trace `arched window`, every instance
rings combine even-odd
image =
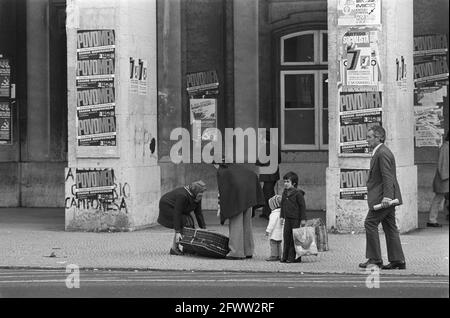
[[[327,41],[327,32],[322,30],[312,30],[293,33],[280,37],[280,59],[279,63],[280,77],[281,135],[282,150],[328,150],[328,100]]]

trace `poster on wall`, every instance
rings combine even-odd
[[[192,97],[199,97],[213,95],[218,95],[219,81],[217,73],[215,70],[205,71],[193,73],[186,74],[186,87],[188,94]]]
[[[77,199],[95,199],[112,200],[114,197],[114,191],[115,187],[114,180],[114,169],[76,169],[76,186],[74,190]]]
[[[9,60],[5,58],[0,58],[0,97],[10,98],[11,86],[10,79],[11,81],[11,68],[9,62]]]
[[[190,99],[190,116],[191,124],[193,128],[193,138],[197,141],[200,137],[202,141],[216,141],[218,136],[216,132],[217,124],[217,99]]]
[[[340,106],[339,118],[340,128],[340,154],[371,154],[366,139],[368,130],[372,125],[382,125],[382,91],[374,92],[340,92],[340,96],[339,100]]]
[[[147,75],[148,69],[148,61],[143,59],[139,59],[139,68],[138,87],[138,95],[142,95],[143,96],[147,95],[147,83],[148,73]]]
[[[11,144],[12,142],[12,115],[11,104],[7,101],[0,101],[0,144],[5,145]]]
[[[138,92],[138,88],[139,74],[140,73],[138,59],[134,57],[130,57],[130,93],[135,94],[139,93]]]
[[[449,74],[447,57],[448,51],[447,35],[443,34],[431,34],[429,35],[421,35],[414,37],[414,82],[415,86],[414,90],[415,142],[415,147],[441,147],[444,133],[444,105],[448,105],[448,96]]]
[[[379,90],[381,81],[379,46],[379,38],[381,33],[379,29],[371,28],[352,28],[343,35],[342,40],[342,45],[340,49],[340,82],[344,89],[350,89],[366,87],[373,87],[374,90]]]
[[[340,199],[349,200],[367,200],[367,188],[366,183],[368,178],[369,170],[367,169],[340,169]]]
[[[381,0],[338,0],[338,25],[342,26],[347,25],[355,26],[356,25],[377,25],[381,24]]]
[[[77,66],[76,75],[77,97],[77,129],[78,133],[77,137],[79,146],[116,146],[115,87],[114,81],[115,77],[115,35],[114,30],[79,30],[77,33]]]

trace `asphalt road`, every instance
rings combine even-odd
[[[379,286],[376,279],[368,279],[368,275],[363,272],[359,275],[325,274],[271,273],[223,272],[142,271],[79,270],[79,286],[76,280],[77,272],[68,273],[57,270],[0,269],[0,298],[36,298],[56,298],[87,297],[91,298],[106,297],[171,298],[292,298],[319,297],[324,298],[379,297],[408,298],[413,297],[449,298],[449,277],[392,275],[379,275]],[[366,286],[366,280],[368,280],[373,289]],[[371,278],[376,278],[378,274],[374,273]],[[73,287],[68,289],[66,282]]]

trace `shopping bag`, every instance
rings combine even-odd
[[[292,229],[293,233],[294,243],[296,254],[296,258],[303,256],[314,255],[318,255],[318,252],[316,242],[315,228],[310,226],[303,226],[305,227],[296,228]]]
[[[307,220],[306,225],[307,226],[311,226],[315,228],[316,240],[316,244],[319,252],[329,251],[328,240],[327,229],[325,224],[324,224],[320,218],[315,218],[313,219]]]

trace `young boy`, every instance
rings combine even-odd
[[[266,236],[268,236],[270,240],[270,246],[271,256],[265,260],[267,261],[279,261],[281,258],[281,252],[282,250],[281,245],[283,234],[283,228],[281,224],[280,215],[280,211],[281,195],[276,195],[268,200],[268,205],[272,211],[269,217],[269,221],[268,225],[266,229]]]
[[[284,223],[283,238],[284,243],[283,246],[283,254],[280,262],[292,263],[297,262],[301,262],[301,258],[295,259],[296,254],[294,244],[292,229],[297,228],[306,224],[306,209],[304,197],[305,192],[297,188],[298,184],[298,176],[293,172],[289,172],[283,177],[284,183],[284,190],[282,196],[280,217]]]

